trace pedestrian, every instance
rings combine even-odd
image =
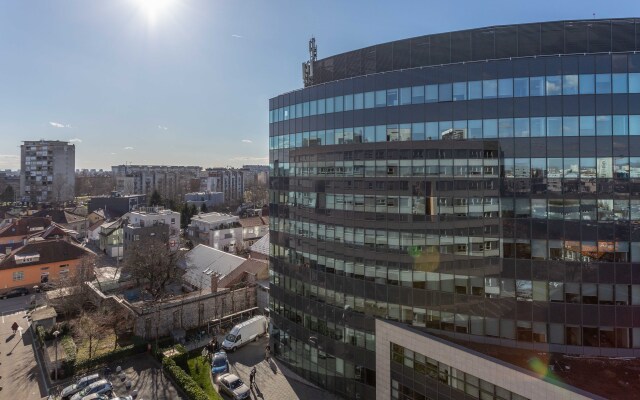
[[[270,354],[271,348],[270,350],[270,345],[267,345],[265,349],[265,358],[268,363],[270,362]]]
[[[14,322],[11,327],[12,327],[12,328],[14,335],[17,331],[19,327],[20,326],[16,323],[18,322]]]
[[[253,387],[255,385],[255,381],[256,369],[254,365],[250,373],[250,387]]]

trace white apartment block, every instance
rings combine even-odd
[[[198,179],[200,178],[201,167],[197,166],[162,166],[140,165],[120,165],[116,166],[112,166],[112,174],[116,183],[116,191],[126,195],[131,194],[145,194],[150,195],[156,189],[163,198],[168,198],[181,201],[183,195],[193,191],[192,182],[194,182],[197,190]]]
[[[241,219],[237,216],[212,212],[201,214],[193,217],[187,230],[189,238],[197,244],[204,244],[216,249],[226,251],[231,253],[246,249],[258,240],[268,233],[268,217],[254,217]]]
[[[154,229],[144,229],[148,228],[168,226],[168,243],[172,252],[178,250],[180,243],[180,213],[161,207],[141,207],[122,216],[128,221],[125,231],[129,232],[134,236],[132,240],[136,241],[135,235],[142,236],[146,230],[154,234]]]
[[[227,204],[238,204],[242,202],[244,193],[244,171],[240,169],[230,168],[210,168],[200,172],[200,191],[205,192],[222,192],[224,195],[224,202]]]
[[[24,141],[21,147],[20,198],[24,201],[43,203],[73,201],[75,194],[75,145],[60,141],[41,141]]]

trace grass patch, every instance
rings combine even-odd
[[[189,354],[185,371],[189,374],[192,378],[204,391],[210,399],[217,400],[222,400],[222,397],[218,393],[211,382],[210,373],[210,367],[208,363],[197,351]],[[179,365],[184,369],[185,365]]]
[[[126,346],[131,345],[130,341],[122,342],[124,341],[116,341],[115,335],[111,334],[112,335],[107,335],[99,339],[93,339],[91,359],[100,355],[112,352]],[[89,340],[83,340],[79,343],[77,343],[77,357],[76,355],[77,362],[82,362],[89,359]]]

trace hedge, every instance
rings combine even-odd
[[[194,381],[192,377],[179,367],[173,359],[166,356],[162,361],[163,367],[171,377],[172,377],[176,384],[182,388],[190,400],[209,400],[209,398],[202,388]]]
[[[107,364],[117,360],[138,354],[143,353],[147,350],[147,343],[138,343],[127,346],[118,349],[108,353],[102,354],[92,358],[75,364],[75,371],[87,369],[91,369],[103,364]]]

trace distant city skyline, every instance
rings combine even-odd
[[[109,169],[113,165],[126,164],[225,166],[239,167],[245,164],[267,164],[268,148],[265,134],[268,128],[267,101],[276,94],[302,87],[301,63],[308,58],[307,41],[313,34],[317,39],[319,59],[351,49],[413,36],[484,26],[551,20],[603,18],[639,15],[640,6],[625,2],[604,4],[593,1],[560,3],[547,1],[513,6],[513,2],[497,1],[474,3],[455,1],[447,3],[405,2],[399,4],[380,1],[324,2],[320,8],[313,3],[286,1],[277,3],[254,1],[242,2],[212,2],[204,0],[120,0],[97,2],[72,0],[63,2],[0,2],[0,89],[0,170],[20,168],[20,143],[26,140],[64,140],[76,145],[76,169]]]

